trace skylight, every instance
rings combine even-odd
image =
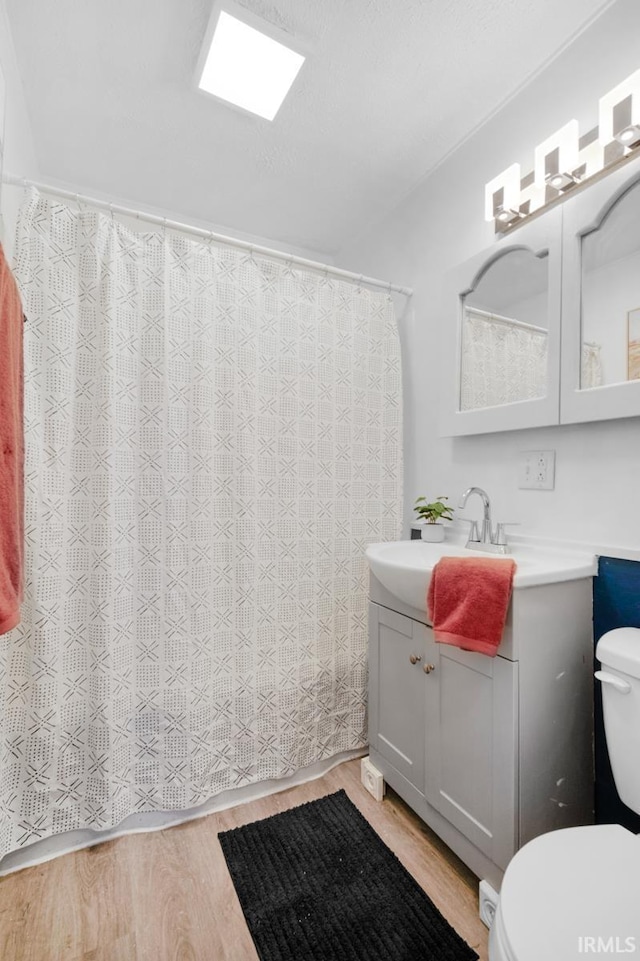
[[[221,10],[199,84],[199,88],[228,102],[269,120],[273,120],[300,69],[305,58],[272,38]]]

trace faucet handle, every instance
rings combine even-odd
[[[496,527],[495,538],[493,541],[494,544],[502,546],[506,545],[506,539],[504,529],[507,526],[519,526],[521,522],[499,522]]]
[[[469,534],[468,538],[468,542],[479,542],[480,540],[478,525],[477,521],[473,519],[462,517],[458,519],[470,524]]]

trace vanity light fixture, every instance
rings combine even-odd
[[[558,173],[556,174],[548,174],[546,178],[546,184],[556,190],[562,192],[580,182],[580,178],[572,173]]]
[[[268,120],[273,120],[306,58],[275,38],[276,32],[281,38],[282,32],[267,24],[263,24],[269,34],[245,21],[252,20],[255,24],[257,19],[241,7],[241,19],[215,7],[207,35],[211,36],[210,45],[203,64],[198,85],[200,89],[216,97]]]
[[[497,221],[506,226],[510,226],[523,217],[519,210],[515,210],[501,206],[499,206],[496,210],[495,216]]]
[[[520,210],[520,164],[514,164],[487,185],[485,193],[485,215],[487,220],[494,219],[505,227],[513,224],[524,215]]]
[[[607,144],[614,141],[624,147],[629,147],[640,141],[640,70],[638,70],[599,100],[599,120],[600,138]]]
[[[631,125],[615,133],[615,139],[624,146],[634,146],[640,143],[640,126],[636,125]]]
[[[579,148],[578,144],[579,134],[578,124],[577,120],[572,120],[557,131],[535,149],[534,181],[538,189],[548,187],[556,191],[565,191],[579,182],[577,171],[579,160]],[[554,199],[552,194],[545,199]]]
[[[520,165],[514,164],[485,186],[485,219],[494,223],[496,233],[505,233],[548,205],[561,199],[568,191],[589,181],[594,175],[608,171],[627,159],[640,145],[640,69],[599,100],[598,126],[580,138],[578,120],[570,121],[534,149],[534,170],[520,180]],[[518,181],[515,185],[516,170]]]

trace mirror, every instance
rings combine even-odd
[[[459,411],[469,411],[543,398],[547,395],[549,382],[549,265],[548,250],[538,254],[527,248],[510,248],[492,260],[478,273],[473,288],[461,296],[462,304]]]
[[[580,386],[582,390],[640,379],[640,183],[636,183],[622,195],[612,207],[599,228],[583,235],[581,246],[582,279],[581,334],[582,355],[581,359]]]
[[[561,306],[562,300],[562,212],[558,206],[519,228],[516,237],[507,236],[494,240],[491,246],[455,268],[443,277],[442,295],[442,329],[443,361],[441,367],[439,427],[442,436],[468,435],[559,424]]]

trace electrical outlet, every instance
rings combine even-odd
[[[518,457],[518,488],[523,489],[553,490],[555,485],[555,451],[551,450],[543,451],[520,451]]]

